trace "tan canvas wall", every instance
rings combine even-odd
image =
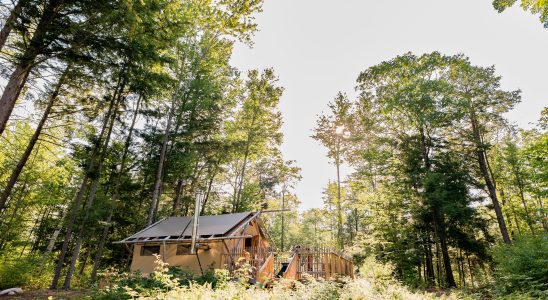
[[[189,254],[181,255],[176,255],[176,251],[177,245],[175,244],[167,245],[167,257],[166,262],[171,266],[178,266],[187,271],[200,275],[201,273],[200,268],[200,264],[204,272],[208,269],[216,269],[221,268],[221,263],[223,251],[223,245],[219,241],[206,244],[209,246],[209,250],[198,249],[197,253],[200,263],[199,263],[196,255]]]
[[[222,268],[225,263],[223,254],[227,252],[225,248],[234,249],[239,243],[239,247],[244,247],[244,241],[239,242],[239,239],[228,239],[223,241],[218,241],[208,242],[209,250],[198,249],[198,253],[201,265],[204,271],[210,268]],[[166,262],[171,266],[178,266],[186,270],[195,274],[200,274],[200,266],[195,255],[176,255],[177,244],[166,244],[165,250],[163,244],[146,244],[149,245],[160,245],[160,254],[162,258]],[[132,271],[139,271],[144,274],[148,274],[154,271],[155,263],[155,256],[140,256],[142,244],[134,246],[132,263],[130,269]],[[256,222],[252,222],[242,233],[237,233],[234,235],[249,235],[253,236],[253,247],[268,247],[268,243],[263,236],[260,236],[258,226]]]
[[[134,246],[132,262],[130,269],[131,272],[139,271],[144,274],[147,274],[153,272],[155,267],[155,262],[156,258],[153,256],[140,256],[142,245],[136,245]],[[160,255],[164,255],[162,246],[160,246]],[[153,244],[146,244],[149,245],[155,245]]]
[[[195,254],[176,255],[177,244],[166,244],[164,249],[164,245],[160,244],[160,255],[163,260],[171,266],[178,266],[186,270],[195,274],[201,274],[200,265]],[[210,249],[198,249],[198,254],[202,268],[205,272],[209,268],[221,268],[222,255],[224,252],[223,246],[221,242],[212,242],[207,244]],[[133,271],[139,271],[142,273],[147,274],[153,272],[154,270],[156,260],[154,256],[140,256],[142,245],[135,245],[133,253],[133,258],[130,270]]]

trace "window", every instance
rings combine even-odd
[[[176,254],[177,255],[186,255],[191,254],[190,248],[191,249],[190,245],[177,245]]]
[[[158,245],[156,246],[142,246],[140,255],[143,256],[151,256],[155,254],[159,254],[160,252],[160,246]]]
[[[245,241],[245,246],[244,246],[247,250],[247,248],[251,248],[252,246],[252,238],[246,238]]]

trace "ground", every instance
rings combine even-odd
[[[61,291],[41,290],[31,290],[25,291],[21,294],[12,296],[0,296],[1,300],[12,300],[43,299],[47,299],[51,296],[52,298],[57,300],[72,299],[82,299],[86,295],[87,291],[67,291],[59,290]]]

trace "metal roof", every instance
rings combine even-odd
[[[231,229],[243,221],[247,217],[253,213],[249,212],[242,213],[228,214],[220,215],[204,216],[200,216],[198,222],[198,236],[211,235],[224,235],[228,233]],[[193,220],[191,220],[189,225],[183,233],[182,236],[190,236],[192,232]]]
[[[164,241],[176,241],[187,240],[191,238],[193,221],[191,217],[169,217],[153,224],[144,229],[117,243],[153,242]],[[244,212],[240,213],[206,216],[200,216],[198,222],[198,239],[208,239],[225,237],[233,235],[241,225],[247,223],[259,216],[259,212]]]
[[[190,217],[170,217],[145,229],[146,230],[136,233],[129,238],[143,238],[148,237],[171,236],[180,236],[183,231],[189,224],[193,219]]]

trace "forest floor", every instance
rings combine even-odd
[[[66,291],[62,290],[58,291],[48,290],[24,290],[21,294],[9,296],[9,295],[0,296],[0,300],[23,300],[38,299],[38,300],[51,298],[52,299],[60,300],[71,299],[81,299],[88,295],[90,291],[83,290],[75,291],[77,290]]]

